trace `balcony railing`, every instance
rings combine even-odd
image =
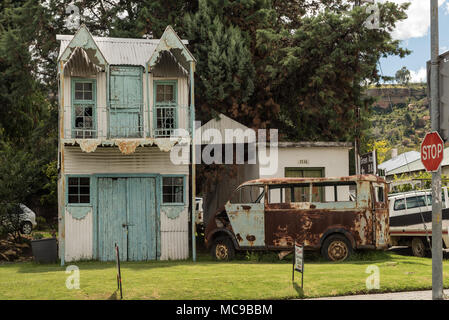
[[[108,108],[104,107],[97,107],[82,116],[79,111],[76,116],[74,109],[70,106],[64,106],[64,138],[69,139],[94,139],[98,138],[103,139],[132,138],[168,138],[173,135],[178,135],[177,129],[184,129],[190,131],[190,107],[177,105],[158,105],[151,108],[150,112],[141,105],[135,105],[132,107],[114,105],[116,106]]]

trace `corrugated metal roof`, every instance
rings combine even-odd
[[[390,171],[391,171],[403,166],[414,161],[418,159],[420,159],[420,153],[416,151],[410,151],[401,154],[393,158],[378,165],[378,168],[381,169],[385,170],[388,175]]]
[[[144,66],[155,50],[160,40],[158,39],[143,39],[123,38],[101,37],[92,37],[100,50],[110,65],[139,65]],[[58,60],[72,39],[74,35],[57,35],[56,37],[61,43]],[[183,44],[188,44],[188,40],[182,40]]]
[[[394,174],[398,175],[404,173],[420,171],[425,171],[424,165],[422,163],[420,157],[414,161],[412,161],[398,168],[393,170],[386,173],[388,175],[394,175]],[[449,147],[444,149],[443,160],[441,164],[441,167],[449,166]]]

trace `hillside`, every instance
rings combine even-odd
[[[368,135],[375,141],[386,140],[391,148],[397,148],[399,153],[412,150],[418,150],[421,142],[426,132],[430,131],[431,126],[429,108],[426,93],[426,84],[413,84],[408,87],[390,85],[378,88],[372,88],[368,89],[367,94],[376,98],[369,120],[371,125]],[[391,157],[388,153],[387,159]]]

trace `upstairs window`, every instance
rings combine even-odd
[[[73,100],[72,115],[73,119],[72,126],[72,137],[77,138],[96,138],[95,121],[95,80],[73,80]]]
[[[173,134],[174,130],[177,129],[177,106],[176,81],[155,81],[155,105],[154,109],[155,119],[155,136],[160,137],[168,137]]]

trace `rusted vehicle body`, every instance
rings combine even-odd
[[[205,233],[205,241],[213,256],[219,260],[232,259],[236,250],[274,250],[282,252],[292,251],[295,241],[304,245],[306,250],[320,250],[324,257],[332,261],[344,260],[356,249],[387,249],[389,241],[388,187],[385,181],[374,174],[331,178],[290,178],[260,179],[245,182],[236,189],[225,206],[214,215],[208,222]]]

